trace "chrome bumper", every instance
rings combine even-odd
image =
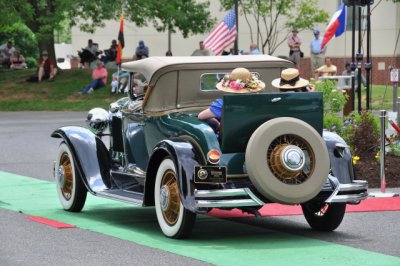
[[[197,208],[220,208],[229,207],[233,208],[237,207],[258,206],[262,206],[266,203],[260,199],[248,188],[240,188],[236,189],[206,190],[195,190],[194,195]],[[328,203],[340,203],[357,204],[368,197],[367,188],[368,190],[368,182],[360,180],[356,180],[349,184],[340,184],[338,181],[335,185],[335,189],[325,202]],[[345,194],[349,192],[352,194]]]
[[[362,200],[366,199],[368,196],[367,190],[368,188],[368,184],[366,181],[362,180],[354,180],[352,183],[348,184],[340,184],[338,181],[333,192],[325,202],[328,203],[340,203],[357,204]],[[346,194],[347,192],[351,192],[351,194]]]
[[[263,206],[265,203],[261,200],[248,188],[240,188],[238,189],[234,189],[212,190],[195,190],[194,194],[196,201],[197,207],[212,207],[216,208],[231,207],[260,206]]]

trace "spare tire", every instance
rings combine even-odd
[[[261,194],[272,201],[287,204],[297,204],[305,202],[315,197],[321,190],[328,177],[330,166],[328,151],[325,142],[318,132],[310,125],[298,119],[287,117],[281,117],[267,121],[255,130],[248,142],[245,155],[247,172],[252,182]]]

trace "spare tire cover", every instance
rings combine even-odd
[[[268,121],[258,127],[251,137],[247,145],[245,157],[248,175],[258,191],[267,198],[275,202],[286,204],[296,204],[305,202],[315,197],[321,190],[328,177],[330,166],[328,151],[324,140],[314,128],[301,120],[289,117],[280,117]],[[293,139],[298,140],[305,145],[299,148],[303,150],[306,145],[304,156],[308,159],[308,172],[304,181],[297,183],[285,183],[279,177],[277,171],[273,171],[268,160],[272,160],[268,156],[268,149],[271,150],[276,143],[288,139]],[[298,142],[294,141],[295,145]],[[293,143],[288,144],[293,145]]]

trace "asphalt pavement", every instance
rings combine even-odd
[[[209,265],[209,263],[139,244],[96,232],[75,228],[71,230],[60,230],[30,221],[23,218],[23,214],[0,208],[0,265],[155,265]],[[0,171],[8,172],[53,182],[52,171],[53,163],[60,140],[49,137],[52,131],[60,126],[75,125],[85,126],[86,112],[0,112]],[[233,219],[234,222],[243,223],[247,226],[264,228],[351,247],[397,257],[400,257],[400,230],[396,229],[400,220],[400,211],[391,212],[347,213],[342,224],[337,231],[330,233],[321,233],[310,230],[303,216],[267,217],[260,219],[249,218]],[[293,265],[307,265],[297,262],[293,262]],[[344,265],[340,262],[336,265]],[[181,244],[186,245],[183,240]]]

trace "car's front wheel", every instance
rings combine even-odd
[[[87,190],[79,174],[78,174],[72,152],[66,143],[62,142],[59,147],[57,156],[55,164],[55,178],[58,197],[62,206],[65,210],[73,212],[77,212],[81,211],[85,203],[87,194]]]
[[[346,208],[346,204],[342,203],[335,204],[315,203],[306,203],[301,205],[305,218],[310,226],[314,229],[320,231],[332,231],[336,229],[341,223],[343,219],[345,212]]]
[[[175,165],[173,161],[169,158],[163,160],[158,169],[156,177],[154,194],[155,202],[155,206],[158,222],[162,231],[167,237],[174,238],[183,238],[190,234],[196,218],[196,214],[184,208],[180,198],[179,189],[179,183]]]

